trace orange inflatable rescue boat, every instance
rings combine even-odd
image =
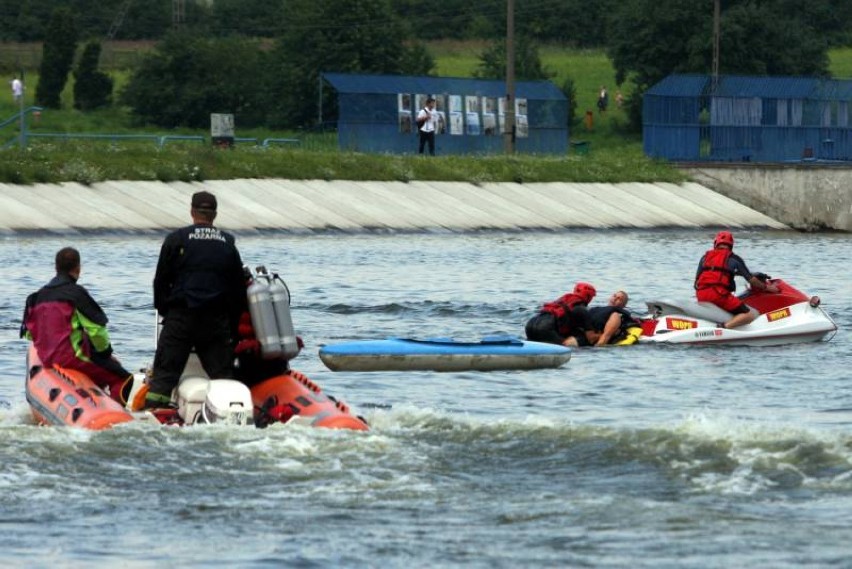
[[[27,358],[26,398],[37,422],[43,425],[69,426],[100,431],[136,419],[155,419],[163,424],[176,425],[222,422],[254,425],[262,428],[274,423],[290,422],[314,427],[365,431],[370,429],[365,420],[352,414],[348,406],[323,392],[318,385],[301,373],[293,370],[260,381],[250,388],[237,381],[206,378],[193,354],[174,396],[176,407],[153,412],[133,413],[111,398],[86,375],[78,371],[57,367],[47,368],[42,365],[34,348],[30,345]],[[142,375],[138,374],[133,378],[139,385],[134,391],[131,407],[135,410],[141,409],[147,389]]]
[[[133,415],[96,385],[88,376],[78,371],[58,367],[45,368],[39,359],[34,347],[30,344],[27,357],[26,398],[31,407],[35,419],[42,425],[63,425],[95,430],[100,430],[133,420]]]
[[[103,429],[135,419],[155,419],[162,424],[177,425],[216,423],[265,427],[275,422],[301,424],[314,427],[365,431],[370,429],[363,418],[353,415],[345,404],[326,394],[306,376],[289,368],[289,361],[299,354],[303,344],[295,334],[289,312],[289,290],[277,274],[269,275],[263,267],[254,275],[247,269],[249,309],[240,323],[240,340],[235,349],[237,376],[241,381],[208,377],[196,354],[191,354],[177,386],[173,391],[170,408],[142,412],[148,387],[145,373],[134,374],[134,385],[130,392],[128,410],[112,399],[83,373],[59,368],[44,368],[31,344],[28,353],[26,397],[37,420],[42,424],[71,426],[92,429]],[[256,333],[254,323],[259,323],[261,334]]]
[[[316,427],[358,430],[365,431],[369,429],[365,420],[352,414],[348,406],[323,392],[320,387],[300,372],[291,370],[288,373],[269,378],[251,387],[251,391],[255,412],[255,424],[261,427],[270,422],[284,422],[289,420]]]

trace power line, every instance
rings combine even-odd
[[[118,30],[122,25],[133,0],[125,0],[119,8],[119,10],[112,22],[107,34],[107,40],[113,40]]]

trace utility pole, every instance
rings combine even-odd
[[[712,93],[715,94],[719,78],[720,60],[720,24],[721,0],[714,0],[713,40],[712,82]]]
[[[515,64],[514,41],[514,0],[507,0],[507,25],[506,48],[506,101],[504,135],[504,150],[506,154],[513,154],[515,150]]]
[[[172,0],[173,14],[173,28],[177,30],[182,28],[185,21],[185,0]]]
[[[23,68],[21,68],[19,80],[21,81],[21,95],[19,99],[20,141],[19,140],[21,150],[25,150],[27,143],[26,127],[25,110],[24,112],[25,104],[25,96],[24,73]]]

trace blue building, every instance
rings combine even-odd
[[[672,75],[655,85],[645,93],[643,101],[643,139],[645,155],[676,161],[734,161],[783,162],[807,160],[852,161],[852,129],[850,125],[850,102],[852,98],[852,81],[814,78],[720,76],[715,86],[712,77],[703,75]]]
[[[336,91],[338,118],[337,123],[339,146],[342,150],[401,154],[418,152],[418,137],[415,119],[427,96],[436,97],[436,109],[442,117],[442,124],[436,137],[436,153],[444,155],[455,154],[494,154],[503,152],[504,144],[502,133],[504,128],[506,86],[504,81],[420,76],[373,75],[326,73],[321,78]],[[516,138],[515,150],[519,153],[566,154],[568,146],[568,131],[567,124],[568,100],[552,82],[521,82],[515,86]]]

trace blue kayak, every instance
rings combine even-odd
[[[477,342],[458,341],[451,338],[429,338],[425,339],[395,338],[376,340],[355,341],[325,345],[319,351],[320,358],[331,371],[393,371],[416,370],[446,371],[535,369],[559,367],[570,360],[571,349],[563,346],[522,340],[511,336],[488,336]]]

